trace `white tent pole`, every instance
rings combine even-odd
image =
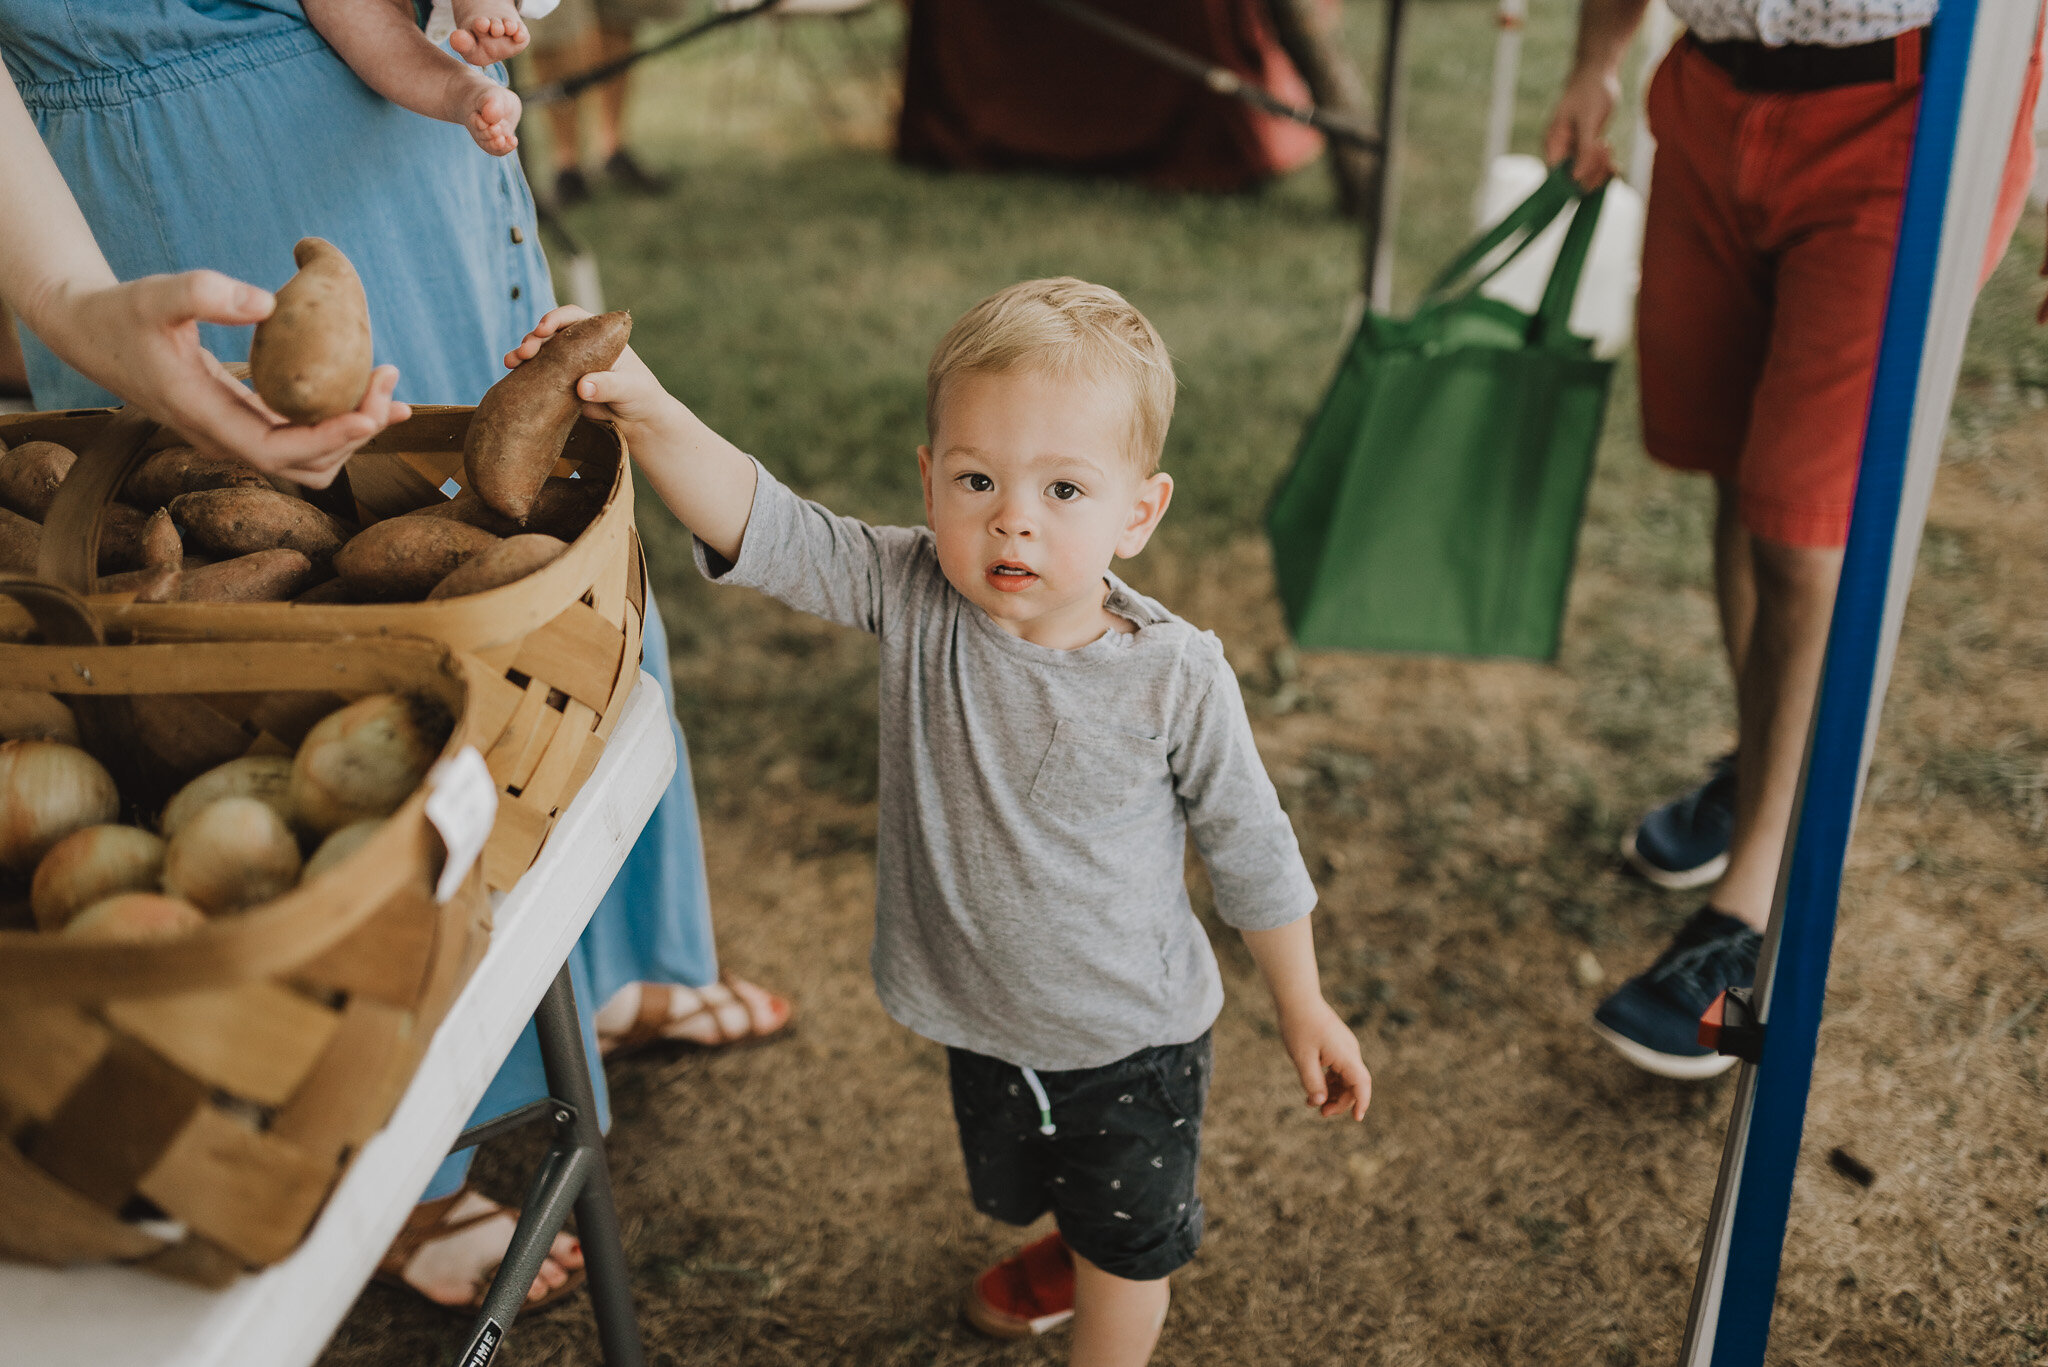
[[[1678,24],[1663,0],[1650,0],[1642,32],[1643,46],[1633,107],[1634,118],[1626,179],[1641,192],[1648,194],[1655,142],[1649,128],[1646,107],[1647,92],[1654,72],[1676,37]]]
[[[1475,223],[1481,223],[1485,188],[1495,162],[1509,150],[1514,119],[1523,33],[1527,10],[1527,0],[1499,0],[1497,19],[1498,29],[1493,64],[1491,94],[1474,205]]]

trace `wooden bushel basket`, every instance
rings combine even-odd
[[[212,1285],[286,1256],[300,1241],[352,1153],[389,1118],[435,1028],[481,956],[489,935],[489,899],[475,867],[446,904],[434,898],[445,849],[426,816],[423,787],[345,861],[274,900],[167,941],[105,943],[31,931],[0,931],[0,1257],[54,1264],[113,1260]],[[253,752],[274,751],[299,737],[261,725],[269,710],[311,718],[348,697],[397,690],[437,700],[455,719],[443,758],[480,743],[473,688],[490,670],[423,640],[23,646],[21,633],[0,633],[0,687],[64,693],[86,723],[93,707],[203,692],[211,709],[246,717]]]
[[[624,443],[612,425],[578,419],[554,473],[601,481],[609,491],[599,512],[559,559],[510,585],[472,595],[425,603],[329,604],[134,603],[98,596],[91,601],[112,635],[132,632],[153,639],[304,640],[405,635],[440,641],[493,667],[475,682],[477,709],[492,740],[482,748],[501,795],[498,822],[482,861],[488,886],[506,890],[531,866],[556,818],[592,772],[638,677],[646,593],[644,564],[633,522],[633,486]],[[79,457],[46,522],[41,577],[90,595],[100,516],[145,453],[181,441],[125,408],[0,416],[0,438],[10,446],[35,439],[59,442]],[[444,501],[443,485],[462,482],[462,448],[473,408],[415,406],[410,420],[388,428],[349,459],[342,498],[364,525]],[[0,631],[26,621],[0,602]]]

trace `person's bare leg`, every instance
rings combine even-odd
[[[548,82],[594,67],[600,59],[597,34],[594,30],[567,44],[545,48],[536,47],[531,50],[531,59],[537,81]],[[553,160],[557,172],[578,168],[581,158],[579,123],[580,100],[562,100],[548,106]]]
[[[598,88],[598,156],[600,162],[608,161],[623,146],[623,122],[629,73],[623,74]],[[631,28],[621,29],[600,25],[596,32],[597,61],[610,61],[623,56],[633,49],[633,34]]]
[[[1075,1304],[1069,1367],[1143,1367],[1149,1360],[1163,1324],[1170,1298],[1168,1280],[1137,1281],[1113,1276],[1074,1252]]]
[[[1773,900],[1824,655],[1843,554],[1840,548],[1793,547],[1752,536],[1750,542],[1755,597],[1753,627],[1737,681],[1740,761],[1737,772],[1735,819],[1728,866],[1709,899],[1711,905],[1762,930]]]
[[[1713,541],[1714,573],[1718,612],[1733,679],[1741,680],[1756,616],[1756,590],[1751,539],[1739,516],[1737,489],[1731,481],[1716,480],[1717,505]]]

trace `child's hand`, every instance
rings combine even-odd
[[[666,406],[674,403],[655,376],[630,347],[625,348],[609,371],[587,373],[576,384],[584,415],[595,420],[611,420],[630,427],[656,422]],[[567,325],[591,316],[588,311],[573,305],[563,305],[548,312],[514,351],[505,356],[506,367],[513,368],[537,354],[543,342]]]
[[[1371,1076],[1363,1060],[1356,1035],[1319,996],[1312,1005],[1294,1016],[1283,1015],[1280,1025],[1284,1046],[1298,1070],[1308,1105],[1319,1109],[1321,1116],[1330,1117],[1349,1111],[1354,1120],[1362,1121],[1371,1100]]]
[[[482,150],[494,156],[503,156],[517,148],[518,142],[515,132],[522,113],[521,102],[515,93],[484,78],[477,77],[477,88],[467,96],[468,108],[462,122]]]
[[[454,0],[455,28],[448,41],[456,53],[473,65],[481,67],[510,58],[528,46],[529,34],[512,0]]]

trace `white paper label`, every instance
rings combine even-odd
[[[445,902],[454,896],[483,849],[494,824],[499,797],[497,786],[479,752],[469,745],[452,758],[438,762],[427,776],[430,790],[424,812],[440,834],[446,848],[446,860],[435,890],[438,901]]]

